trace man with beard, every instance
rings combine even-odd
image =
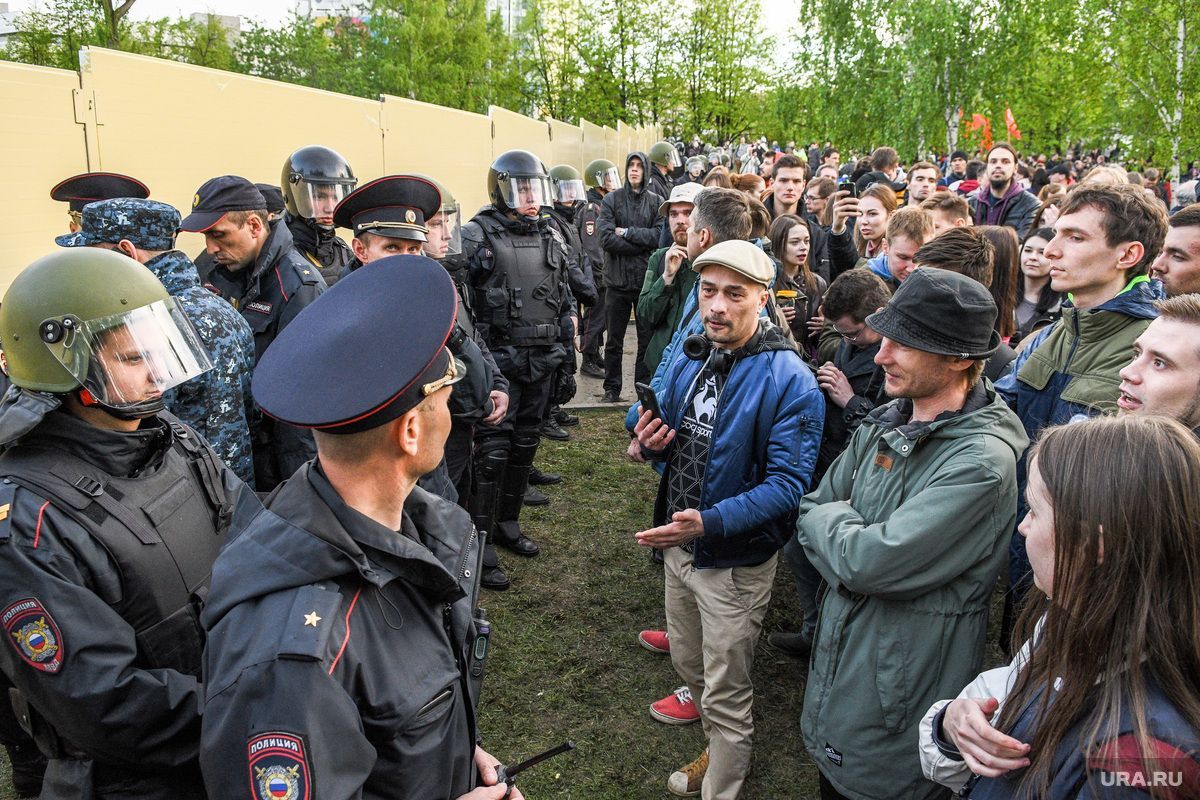
[[[695,199],[704,187],[695,183],[684,183],[674,188],[669,199],[660,206],[659,213],[666,218],[672,241],[671,246],[658,249],[650,256],[637,305],[637,315],[649,333],[645,359],[646,366],[652,373],[656,370],[663,352],[678,324],[685,301],[695,284],[696,276],[691,270],[687,250],[688,229]]]
[[[1007,225],[1015,230],[1019,239],[1023,240],[1041,204],[1036,196],[1025,190],[1015,178],[1017,158],[1016,150],[1006,142],[997,142],[988,152],[986,162],[986,181],[968,198],[976,225]]]

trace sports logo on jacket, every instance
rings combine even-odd
[[[62,668],[64,650],[62,636],[55,621],[36,598],[26,598],[10,605],[0,613],[0,622],[3,626],[11,644],[15,647],[19,656],[30,666],[47,673],[56,673]]]
[[[258,800],[307,800],[310,796],[311,772],[302,738],[294,734],[283,732],[269,732],[250,737],[247,746],[251,795]]]

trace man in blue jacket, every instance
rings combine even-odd
[[[664,549],[666,612],[672,662],[699,705],[708,747],[699,757],[670,776],[667,789],[680,797],[701,794],[707,800],[737,798],[750,768],[753,729],[751,669],[754,649],[770,597],[779,549],[788,539],[800,497],[808,490],[821,438],[825,404],[814,378],[779,328],[759,317],[775,274],[773,263],[757,246],[745,241],[727,241],[709,248],[692,263],[699,276],[699,304],[705,330],[685,344],[686,357],[673,361],[658,394],[663,420],[644,409],[634,430],[644,457],[666,462],[655,506],[654,527],[636,534],[640,545]]]

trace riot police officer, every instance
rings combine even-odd
[[[521,531],[519,517],[528,479],[540,442],[540,427],[549,401],[553,374],[565,357],[575,329],[566,274],[570,257],[564,240],[540,209],[551,202],[550,177],[541,161],[528,151],[512,150],[498,156],[487,173],[490,201],[463,229],[463,252],[460,257],[473,287],[478,325],[501,371],[509,381],[509,406],[505,419],[497,426],[478,429],[474,494],[471,506],[477,527],[491,533],[496,543],[522,556],[536,556],[539,546]]]
[[[205,656],[206,693],[201,760],[207,787],[214,798],[401,798],[486,800],[505,796],[494,770],[498,762],[478,745],[475,709],[486,649],[485,627],[474,614],[481,549],[469,516],[461,508],[413,484],[438,463],[450,424],[449,396],[464,370],[446,347],[454,328],[455,290],[444,269],[423,255],[389,256],[346,276],[276,340],[256,369],[253,391],[267,414],[314,430],[319,454],[267,500],[270,511],[247,521],[214,565],[211,595],[202,618],[210,636]]]
[[[41,798],[203,798],[198,765],[203,634],[197,617],[212,565],[235,513],[253,513],[259,502],[195,433],[163,410],[163,393],[210,368],[208,355],[180,306],[148,269],[118,253],[83,248],[53,254],[33,263],[14,280],[0,305],[0,327],[6,367],[13,384],[0,404],[0,520],[0,621],[6,642],[0,646],[0,667],[16,687],[11,699],[21,721],[50,760]]]
[[[461,261],[447,257],[459,255],[462,251],[460,206],[446,186],[430,176],[415,174],[411,177],[426,179],[436,186],[441,196],[441,209],[426,220],[427,238],[424,249],[426,255],[440,262],[453,280],[458,298],[457,324],[478,348],[487,364],[487,374],[491,376],[491,412],[481,418],[473,414],[453,414],[450,433],[445,444],[444,464],[457,492],[459,504],[468,509],[473,496],[473,462],[475,432],[482,426],[496,426],[506,417],[509,402],[508,381],[498,367],[475,322],[472,293]],[[501,566],[493,542],[482,532],[484,547],[480,586],[500,592],[510,587],[511,581]],[[468,364],[468,380],[472,369]]]
[[[547,210],[551,218],[551,223],[563,236],[571,256],[568,273],[569,285],[577,307],[596,305],[598,298],[589,262],[584,256],[581,237],[575,215],[584,207],[586,191],[579,172],[569,165],[557,165],[550,170],[553,204]],[[566,358],[556,371],[548,412],[542,427],[542,435],[562,442],[571,438],[563,428],[578,425],[578,417],[563,411],[560,406],[572,400],[576,392],[575,374],[577,367],[574,347],[569,347]],[[532,482],[544,482],[545,475],[535,470]]]
[[[673,172],[682,166],[682,161],[678,151],[671,142],[661,141],[651,146],[648,155],[652,166],[648,179],[648,188],[652,192],[661,196],[664,200],[670,196],[670,192],[675,182]]]
[[[604,378],[604,368],[601,353],[606,329],[604,269],[605,255],[597,223],[599,218],[603,196],[621,187],[620,174],[615,164],[607,159],[596,159],[585,167],[584,178],[587,191],[583,206],[575,213],[583,254],[589,265],[597,291],[597,303],[586,306],[583,312],[580,335],[582,356],[581,373],[599,379]]]
[[[291,232],[295,248],[320,271],[327,285],[332,285],[354,259],[351,249],[337,234],[333,220],[333,209],[356,187],[357,181],[347,161],[335,151],[324,146],[312,145],[298,149],[290,155],[283,166],[280,186],[285,206],[284,221]]]

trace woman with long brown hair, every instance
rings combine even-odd
[[[895,191],[890,185],[880,182],[870,186],[859,196],[859,215],[854,232],[854,241],[860,256],[868,260],[886,251],[885,237],[888,220],[898,207]]]
[[[1047,599],[1028,603],[1013,640],[1026,642],[1010,666],[981,674],[955,701],[935,703],[921,725],[921,757],[926,776],[977,800],[1008,798],[1051,800],[1084,797],[1200,798],[1200,547],[1200,444],[1190,430],[1170,418],[1131,414],[1098,418],[1048,429],[1031,453],[1027,494],[1030,511],[1018,528],[1025,537],[1035,583]]]
[[[825,281],[811,270],[810,259],[812,236],[809,222],[795,215],[783,213],[772,224],[768,233],[774,257],[779,265],[778,278],[773,288],[776,303],[804,358],[814,357],[819,325],[816,331],[810,331],[810,322],[817,318],[822,296],[826,287]]]

